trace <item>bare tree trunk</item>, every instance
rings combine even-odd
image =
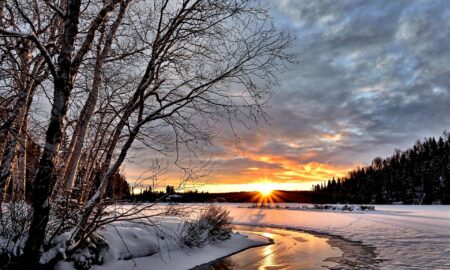
[[[9,134],[9,138],[7,143],[5,147],[6,151],[2,163],[2,168],[0,172],[0,189],[3,191],[10,176],[12,167],[17,153],[19,142],[20,137],[22,132],[23,125],[27,111],[27,104],[30,97],[31,91],[25,91],[23,92],[28,92],[27,94],[22,96],[16,105],[20,108],[18,115],[14,124]],[[1,193],[0,197],[2,197]]]
[[[14,160],[16,155],[17,147],[17,138],[19,132],[16,132],[16,128],[12,131],[17,134],[17,136],[12,135],[8,136],[11,138],[8,141],[6,150],[7,150],[2,163],[2,169],[0,173],[0,198],[6,199],[5,194],[6,196],[8,184],[10,180],[12,169],[14,164]]]
[[[0,130],[0,162],[0,166],[2,166],[3,162],[3,158],[1,158],[2,157],[3,157],[7,149],[6,150],[6,146],[8,139],[8,130]]]
[[[14,158],[13,165],[11,169],[11,176],[9,182],[7,191],[5,193],[7,200],[7,201],[12,202],[13,202],[16,200],[17,196],[16,190],[18,189],[17,188],[18,179],[19,159],[17,154]]]
[[[0,0],[0,26],[3,26],[3,12],[6,1],[7,0]]]
[[[95,175],[94,177],[95,171],[95,164],[96,163],[93,162],[89,163],[89,166],[81,181],[81,191],[80,195],[79,200],[80,205],[84,205],[88,198],[90,194],[92,187],[94,183]]]
[[[27,173],[27,140],[28,142],[27,133],[27,115],[25,115],[25,117],[22,128],[21,132],[19,148],[18,163],[18,177],[16,187],[16,200],[24,200],[25,198],[25,192]]]
[[[29,109],[32,103],[34,93],[41,80],[48,75],[44,73],[40,79],[35,77],[42,71],[44,59],[40,59],[34,66],[31,75],[28,74],[28,65],[21,73],[21,78],[22,82],[19,82],[19,85],[25,85],[24,90],[22,90],[16,103],[14,108],[13,115],[6,121],[11,121],[11,123],[5,123],[2,131],[5,135],[4,140],[6,140],[4,146],[4,150],[0,175],[0,192],[4,192],[7,181],[10,175],[11,168],[13,161],[16,157],[18,148],[20,148],[22,135],[26,139],[26,126]],[[26,60],[23,59],[24,66],[28,64]],[[26,163],[24,159],[24,165],[26,168]],[[25,148],[23,153],[27,153]],[[0,193],[0,197],[2,197],[2,193]]]
[[[102,133],[99,126],[96,132],[95,137],[94,135],[93,145],[92,145],[87,158],[90,161],[87,163],[87,167],[85,172],[81,180],[81,188],[79,200],[80,205],[84,205],[84,203],[89,195],[91,187],[91,183],[94,182],[89,180],[91,180],[91,176],[97,163],[98,158],[97,157],[99,153],[99,147],[101,147],[103,143],[103,137],[100,141],[99,138],[100,134]]]
[[[74,184],[74,180],[76,173],[81,153],[89,123],[93,115],[97,103],[99,91],[101,86],[101,75],[103,68],[104,62],[110,51],[113,40],[117,30],[120,25],[130,0],[125,1],[121,1],[120,10],[116,19],[110,29],[105,41],[105,45],[97,57],[94,69],[94,73],[92,83],[92,89],[84,106],[80,114],[80,118],[77,124],[78,132],[76,138],[75,146],[68,162],[67,170],[64,177],[65,181],[64,189],[70,192]]]
[[[74,47],[75,38],[78,32],[78,28],[81,0],[69,0],[67,6],[67,13],[64,19],[64,28],[61,49],[58,59],[58,69],[56,78],[54,78],[54,94],[50,122],[47,130],[44,149],[39,164],[37,173],[35,178],[32,197],[33,215],[27,240],[24,250],[25,264],[29,267],[35,267],[39,264],[40,254],[40,250],[45,238],[46,229],[49,218],[50,206],[49,197],[57,177],[57,167],[55,163],[57,158],[60,145],[62,139],[63,121],[66,114],[70,94],[73,87],[72,66],[72,54]]]
[[[67,149],[66,148],[66,153],[62,154],[65,161],[62,165],[59,171],[58,176],[57,182],[56,182],[54,191],[58,191],[61,187],[64,181],[64,177],[67,169],[68,164],[67,160],[70,160],[71,154],[72,153],[74,148],[77,141],[78,134],[79,132],[78,125],[77,125],[73,132],[73,134],[69,145]],[[55,192],[55,196],[56,194],[58,192]]]

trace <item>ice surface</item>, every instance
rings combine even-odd
[[[376,210],[362,213],[311,211],[276,209],[259,209],[245,208],[246,204],[227,204],[235,223],[251,225],[273,226],[319,232],[342,236],[350,240],[361,241],[376,248],[380,259],[384,260],[381,265],[383,269],[450,269],[450,206],[417,206],[395,205],[390,206],[380,205],[375,206]],[[301,204],[288,204],[291,208],[301,206]]]

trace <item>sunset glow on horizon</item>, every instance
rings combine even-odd
[[[303,164],[298,164],[291,160],[285,159],[279,156],[265,156],[253,159],[242,157],[227,159],[219,159],[215,160],[218,168],[213,170],[210,176],[199,181],[195,181],[191,183],[187,183],[177,190],[182,191],[196,190],[200,192],[205,192],[218,193],[225,192],[258,191],[281,190],[289,191],[298,190],[311,190],[312,186],[332,178],[344,177],[353,166],[336,166],[314,162]],[[165,190],[166,185],[178,186],[180,182],[179,174],[169,173],[167,178],[157,184],[156,190]],[[128,168],[126,171],[126,176],[131,182],[135,182],[143,173],[139,168]],[[140,184],[144,187],[138,187],[137,191],[152,183],[148,181],[144,181]]]
[[[436,52],[449,45],[439,36],[445,36],[439,22],[430,24],[430,35],[423,39],[416,33],[424,33],[421,23],[427,16],[427,9],[420,11],[421,4],[407,5],[395,2],[383,3],[375,2],[365,5],[350,5],[345,8],[325,8],[323,14],[315,11],[322,10],[324,3],[314,1],[305,6],[299,1],[270,1],[270,11],[276,26],[298,37],[294,42],[292,51],[300,55],[300,64],[291,66],[283,73],[279,74],[279,84],[272,87],[272,95],[265,110],[269,118],[268,122],[255,125],[250,122],[243,125],[238,120],[228,119],[218,120],[211,124],[213,141],[198,154],[199,160],[215,164],[211,174],[183,189],[213,192],[258,191],[260,183],[268,180],[279,190],[310,190],[312,185],[334,178],[343,177],[358,166],[369,165],[375,157],[388,157],[396,149],[403,149],[414,144],[417,139],[440,135],[450,124],[450,119],[434,116],[447,115],[449,111],[448,100],[449,96],[447,66],[441,60],[446,58]],[[158,184],[161,190],[167,185],[178,185],[182,176],[174,165]],[[145,165],[127,164],[124,172],[132,184],[145,170]],[[436,3],[422,3],[440,14],[443,9]],[[380,4],[387,12],[382,17],[377,11]],[[411,11],[417,12],[421,20],[409,15]],[[352,16],[342,16],[347,11],[351,11]],[[373,11],[375,16],[367,16]],[[175,158],[169,157],[172,164]]]

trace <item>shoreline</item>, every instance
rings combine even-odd
[[[229,254],[213,260],[194,267],[192,268],[187,269],[189,270],[202,270],[202,267],[205,267],[216,262],[227,258],[242,252],[255,248],[266,246],[270,245],[275,244],[274,240],[268,237],[263,236],[256,234],[251,234],[253,235],[263,237],[267,239],[268,241],[267,243],[255,244],[257,245],[247,247]]]
[[[377,252],[375,247],[370,246],[366,245],[359,241],[352,241],[339,236],[328,236],[328,242],[330,246],[338,248],[342,251],[342,255],[339,257],[332,257],[325,260],[326,261],[334,262],[339,265],[330,269],[372,269],[379,269],[379,264],[384,261],[377,258],[378,256]]]
[[[265,229],[280,229],[298,232],[302,232],[326,239],[327,243],[333,248],[338,248],[342,253],[342,255],[337,257],[330,257],[325,259],[324,262],[332,262],[338,265],[330,267],[328,269],[338,269],[342,270],[349,269],[367,269],[371,270],[379,269],[379,265],[383,260],[379,259],[375,247],[370,246],[359,241],[354,241],[346,239],[344,237],[327,233],[323,233],[311,230],[306,230],[291,228],[283,226],[272,226],[252,225],[241,223],[234,223],[235,226],[242,226]],[[268,237],[265,237],[270,240],[270,243],[258,245],[246,248],[228,255],[200,265],[188,270],[209,270],[207,267],[219,261],[223,260],[232,256],[250,249],[268,245],[275,244],[274,240]]]

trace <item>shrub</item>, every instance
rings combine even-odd
[[[360,208],[362,211],[375,211],[375,207],[373,206],[361,205]]]
[[[181,240],[183,244],[189,247],[201,247],[211,242],[225,240],[230,238],[232,230],[231,225],[232,220],[229,214],[229,211],[217,205],[209,205],[203,209],[202,209],[198,217],[194,220],[185,222],[182,229]]]
[[[75,269],[84,270],[90,269],[94,265],[99,265],[103,263],[102,251],[106,251],[109,247],[105,241],[103,237],[95,233],[93,233],[89,238],[84,241],[83,245],[74,252],[71,257],[70,260],[74,262]]]

